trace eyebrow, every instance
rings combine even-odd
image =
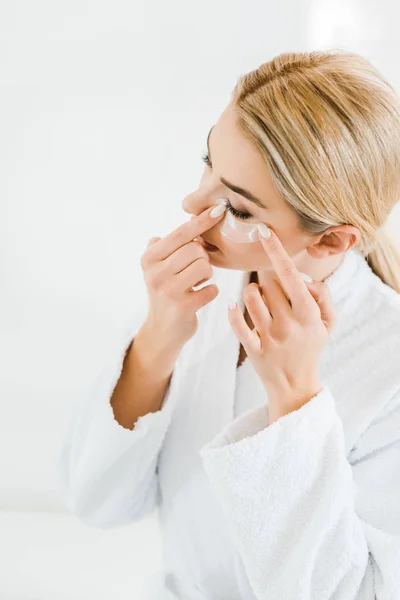
[[[259,207],[263,209],[267,209],[266,208],[265,204],[250,192],[233,184],[229,182],[224,178],[220,177],[221,184],[222,183],[233,191],[244,197],[250,201],[254,203]],[[209,140],[211,132],[214,127],[213,125],[208,133],[207,140],[207,148],[209,156],[210,161],[212,164],[210,148],[209,145]]]

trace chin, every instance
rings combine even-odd
[[[217,267],[222,268],[228,269],[233,268],[226,259],[220,251],[216,253],[208,253],[210,264]]]
[[[224,264],[224,259],[223,254],[222,256],[220,252],[216,253],[208,253],[209,260],[212,265],[214,264],[220,266],[223,262]]]
[[[247,271],[248,269],[236,265],[229,262],[221,252],[216,253],[209,253],[210,264],[217,267],[222,269],[241,270]]]

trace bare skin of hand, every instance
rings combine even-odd
[[[278,280],[264,279],[259,273],[259,283],[251,283],[244,288],[244,302],[255,328],[250,328],[238,306],[229,310],[229,321],[236,335],[267,390],[270,424],[288,413],[298,409],[319,393],[322,388],[318,373],[319,358],[335,323],[335,313],[329,288],[324,282],[305,282],[274,231],[270,229],[270,237],[266,239],[259,234],[260,240],[278,276]]]

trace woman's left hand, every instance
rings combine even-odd
[[[322,387],[319,380],[318,371],[319,358],[335,322],[335,314],[329,288],[324,282],[306,283],[275,233],[270,229],[271,235],[267,240],[259,235],[262,244],[280,281],[268,279],[264,282],[259,278],[260,285],[252,283],[244,287],[244,301],[255,328],[251,330],[247,324],[241,311],[237,305],[233,310],[229,309],[229,320],[232,327],[264,385],[268,394],[269,424],[288,413],[298,409],[321,391]]]

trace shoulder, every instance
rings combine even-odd
[[[384,282],[373,273],[366,291],[365,298],[361,312],[363,315],[363,321],[366,327],[368,318],[369,328],[372,333],[380,339],[391,339],[397,342],[400,350],[400,294]]]
[[[361,277],[357,274],[352,280],[353,288],[341,304],[336,325],[321,358],[321,374],[333,391],[334,395],[338,400],[338,408],[349,437],[348,444],[349,449],[356,439],[376,418],[380,419],[391,406],[394,410],[400,399],[400,294],[381,281],[367,265],[360,267],[363,272]]]
[[[359,344],[381,344],[390,343],[400,351],[400,294],[380,279],[372,270],[365,259],[358,258],[357,268],[350,284],[352,288],[346,295],[342,304],[338,308],[339,321],[337,334],[339,338],[344,335],[348,340],[350,333],[355,342],[359,340]]]

